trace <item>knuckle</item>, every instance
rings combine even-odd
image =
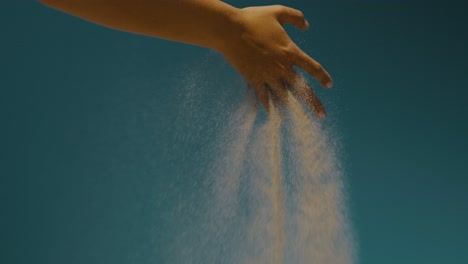
[[[324,69],[322,65],[318,63],[313,66],[313,67],[316,72],[323,72]]]
[[[279,12],[284,12],[287,8],[286,6],[277,4],[278,5],[273,5],[272,7]]]
[[[291,43],[286,44],[283,48],[283,52],[285,56],[289,57],[287,58],[295,57],[293,56],[297,55],[297,49],[296,45],[291,42]]]
[[[277,11],[280,14],[290,16],[299,16],[301,13],[302,15],[301,11],[295,9],[282,5],[275,5],[274,7]]]
[[[296,13],[298,17],[303,18],[304,18],[304,15],[302,11],[298,10],[296,10]]]

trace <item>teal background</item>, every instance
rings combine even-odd
[[[3,4],[0,13],[2,27],[0,95],[1,138],[0,167],[1,228],[0,263],[169,263],[177,248],[173,241],[180,225],[189,226],[197,207],[203,168],[211,158],[209,149],[225,118],[218,110],[225,105],[230,112],[242,97],[244,87],[235,72],[216,54],[200,48],[110,30],[49,9],[33,1],[9,1]],[[410,263],[468,263],[468,175],[467,72],[468,21],[462,1],[337,1],[282,1],[276,2],[302,9],[312,26],[305,34],[288,26],[291,36],[308,53],[323,64],[335,79],[333,90],[316,89],[328,109],[327,125],[332,126],[340,142],[348,189],[348,202],[359,248],[358,255],[361,264]],[[237,7],[274,3],[270,1],[228,1]],[[187,98],[196,93],[201,90],[194,103],[187,103]],[[192,88],[188,83],[202,83]]]

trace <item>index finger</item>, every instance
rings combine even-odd
[[[290,87],[298,97],[304,101],[318,118],[322,119],[326,117],[326,112],[325,108],[321,102],[315,94],[313,90],[307,83],[305,79],[299,75],[289,75],[286,81]]]
[[[294,63],[298,66],[303,69],[309,74],[317,79],[323,86],[327,88],[331,88],[333,86],[333,82],[331,77],[327,71],[323,68],[323,66],[309,56],[304,52],[301,50],[299,50],[299,57],[297,63]]]

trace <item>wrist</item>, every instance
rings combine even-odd
[[[242,30],[241,21],[241,15],[242,9],[237,8],[226,4],[226,8],[222,12],[221,18],[218,23],[214,26],[212,34],[213,39],[208,47],[221,53],[229,46],[235,37],[239,35]]]

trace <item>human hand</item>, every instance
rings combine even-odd
[[[306,31],[309,26],[301,11],[283,6],[276,5],[274,6],[250,7],[239,10],[239,14],[236,21],[238,26],[233,29],[228,29],[225,35],[227,38],[219,50],[225,58],[247,81],[253,88],[264,107],[269,111],[269,98],[270,94],[267,87],[271,89],[277,99],[284,103],[286,99],[287,86],[291,87],[298,96],[310,107],[317,117],[322,118],[326,116],[325,108],[302,76],[295,71],[294,66],[298,66],[314,77],[324,86],[328,88],[332,87],[332,79],[325,69],[317,62],[300,49],[290,38],[283,27],[286,22]]]

